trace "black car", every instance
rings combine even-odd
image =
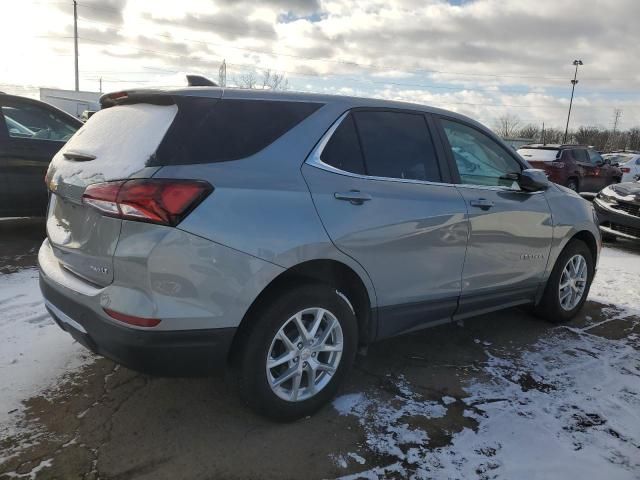
[[[600,228],[604,239],[624,238],[633,240],[640,241],[640,181],[634,182],[627,182],[611,185],[599,192],[594,201],[594,205],[599,218]]]
[[[44,178],[50,161],[55,154],[64,144],[83,124],[80,120],[46,103],[32,99],[0,93],[0,217],[44,216],[46,212],[47,200],[47,191]]]

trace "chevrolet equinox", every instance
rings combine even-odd
[[[133,369],[167,375],[204,374],[223,364],[232,372],[245,403],[271,418],[292,419],[308,415],[330,400],[347,374],[358,349],[383,338],[518,305],[529,305],[537,314],[555,322],[571,319],[584,304],[595,272],[601,241],[592,205],[570,190],[552,183],[482,125],[462,115],[422,105],[349,97],[199,87],[173,90],[117,92],[102,97],[102,107],[55,156],[45,177],[50,193],[46,238],[39,252],[40,282],[47,308],[59,325],[87,348]]]

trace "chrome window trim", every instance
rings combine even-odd
[[[522,190],[516,190],[512,188],[500,186],[474,185],[468,184],[427,181],[411,179],[402,179],[391,177],[383,177],[364,175],[342,170],[325,163],[321,159],[321,155],[328,142],[334,133],[351,111],[347,110],[337,119],[325,133],[310,154],[305,162],[308,165],[333,173],[358,179],[382,181],[400,183],[408,183],[413,184],[471,188],[485,190],[516,193],[535,194],[543,193],[543,191],[533,192],[526,192]]]
[[[442,186],[455,187],[456,185],[451,183],[427,181],[426,180],[404,179],[389,177],[372,176],[359,174],[342,170],[325,163],[321,159],[321,155],[329,140],[340,125],[351,112],[350,109],[341,115],[332,125],[323,136],[310,154],[305,163],[311,166],[340,175],[366,180],[371,180],[401,183],[407,183],[425,185],[437,185]]]

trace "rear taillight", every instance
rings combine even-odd
[[[550,162],[550,164],[552,167],[560,169],[565,167],[565,163],[560,161],[554,161]]]
[[[620,167],[621,172],[626,173],[628,173],[632,170],[628,167]]]
[[[119,218],[172,226],[176,225],[212,191],[213,187],[205,181],[160,179],[136,179],[92,184],[87,187],[82,197],[83,203],[96,209],[106,215]]]

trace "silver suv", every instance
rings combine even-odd
[[[286,420],[310,414],[333,397],[360,348],[383,338],[516,305],[529,305],[552,322],[571,319],[585,302],[595,270],[601,242],[592,206],[575,193],[549,182],[486,128],[465,116],[425,106],[360,98],[211,88],[191,88],[179,90],[119,92],[102,97],[103,106],[56,155],[46,177],[51,196],[45,240],[40,250],[41,287],[48,309],[59,325],[87,348],[140,371],[178,375],[208,373],[221,364],[233,370],[245,401],[262,414]]]

